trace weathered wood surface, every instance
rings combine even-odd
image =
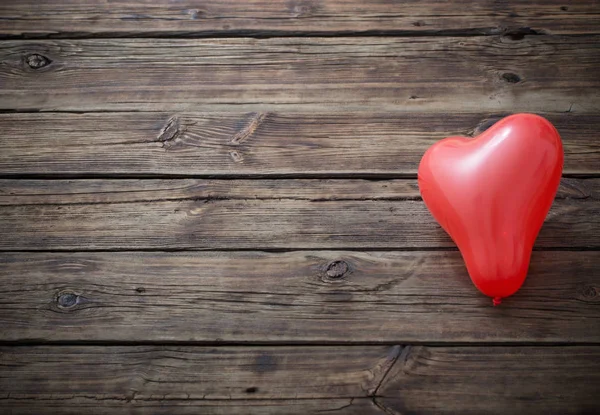
[[[52,399],[2,399],[2,406],[9,415],[81,415],[82,413],[96,415],[147,415],[163,414],[176,415],[230,415],[234,414],[253,415],[320,415],[332,413],[338,415],[384,415],[381,408],[374,403],[372,398],[335,398],[313,399],[260,399],[238,400],[173,399],[162,399],[148,400],[142,399],[130,400],[97,398],[90,396],[86,398]]]
[[[304,251],[284,253],[238,252],[150,253],[1,253],[0,261],[0,341],[173,341],[232,342],[395,342],[400,343],[423,342],[447,343],[508,342],[573,343],[600,342],[600,252],[534,252],[527,280],[519,292],[496,307],[472,285],[458,252],[383,252]]]
[[[158,112],[154,113],[96,113],[74,114],[64,113],[0,114],[0,145],[0,175],[139,175],[232,175],[237,177],[250,176],[324,176],[415,175],[420,159],[428,147],[438,140],[451,135],[476,135],[501,118],[501,114],[436,113],[432,114],[372,113],[365,112],[310,114],[280,112],[272,113],[197,113],[179,114]],[[600,128],[600,116],[596,114],[544,114],[558,129],[564,142],[566,174],[592,175],[600,173],[598,132]]]
[[[81,415],[82,413],[96,415],[153,415],[158,414],[181,415],[230,415],[234,414],[253,415],[321,415],[332,413],[338,415],[385,415],[381,408],[374,403],[372,398],[334,398],[316,399],[216,400],[192,399],[166,399],[146,400],[138,399],[130,401],[118,399],[114,400],[91,396],[86,398],[52,399],[2,399],[2,407],[11,415]]]
[[[257,199],[251,187],[242,189],[237,181],[231,181],[231,193],[239,193],[237,197],[230,199],[213,198],[199,190],[198,197],[170,201],[169,196],[149,201],[138,201],[137,183],[129,181],[133,188],[114,202],[113,193],[97,192],[93,201],[73,203],[55,198],[49,204],[0,205],[0,227],[4,234],[0,241],[0,250],[85,250],[260,249],[388,249],[455,248],[454,244],[430,215],[421,200],[348,200],[340,191],[337,196],[340,200],[314,200],[290,197],[288,190],[279,196],[275,190],[269,198]],[[596,197],[556,199],[534,246],[541,249],[554,248],[600,248],[600,203]],[[173,195],[180,196],[182,191],[176,189]],[[580,186],[575,186],[573,191],[580,193]],[[414,186],[414,180],[406,184]]]
[[[119,399],[125,401],[204,399],[208,400],[257,399],[298,399],[366,397],[374,393],[401,352],[401,346],[275,347],[253,346],[246,347],[134,346],[123,347],[97,346],[51,346],[47,347],[0,347],[0,397],[18,399],[64,399],[96,397],[109,400]]]
[[[8,0],[0,2],[0,38],[12,38],[0,42],[0,112],[0,144],[0,390],[0,412],[13,414],[64,413],[281,414],[334,413],[347,414],[576,414],[597,412],[600,383],[600,147],[597,136],[600,129],[600,5],[595,1],[474,1],[467,2],[322,0],[174,1]],[[533,253],[528,279],[520,291],[495,308],[470,282],[459,252],[425,209],[415,179],[418,162],[428,146],[447,135],[476,135],[508,112],[540,112],[556,125],[565,142],[565,177]]]
[[[458,348],[430,347],[369,346],[328,348],[299,346],[290,348],[248,347],[211,349],[202,347],[145,346],[122,347],[40,346],[42,347],[2,348],[0,356],[2,393],[9,403],[24,404],[37,409],[58,404],[67,407],[82,401],[98,399],[98,413],[106,413],[106,406],[117,406],[141,413],[155,413],[157,407],[173,409],[178,413],[190,413],[189,408],[179,410],[187,402],[193,406],[203,399],[203,405],[195,407],[203,413],[231,413],[232,408],[249,406],[248,413],[260,413],[261,398],[282,399],[280,411],[298,412],[296,406],[306,397],[309,411],[318,408],[314,398],[327,401],[320,408],[342,413],[421,414],[455,413],[476,414],[484,413],[571,414],[594,413],[597,409],[597,393],[600,382],[600,348],[596,346],[562,347],[462,347]],[[374,407],[368,406],[365,398],[373,395]],[[342,400],[343,405],[331,408],[330,403]],[[356,402],[365,412],[352,408]],[[267,408],[274,409],[272,401]]]
[[[392,368],[378,393],[385,397],[376,399],[386,414],[528,414],[595,414],[599,410],[598,393],[600,389],[600,347],[520,347],[516,348],[496,347],[469,347],[459,348],[437,347],[410,347]]]
[[[390,201],[421,200],[416,179],[371,180],[367,179],[243,179],[233,180],[211,179],[130,179],[110,180],[102,179],[52,180],[28,180],[0,179],[0,206],[117,203],[196,200],[253,200],[284,199],[314,201],[340,201],[385,200]],[[567,199],[600,200],[600,179],[596,178],[585,179],[569,178],[562,178],[556,197],[558,200]]]
[[[410,112],[469,112],[496,111],[563,112],[594,113],[600,109],[598,66],[600,62],[600,36],[527,36],[518,41],[506,36],[484,37],[400,37],[232,39],[127,39],[4,41],[0,46],[0,109],[23,110],[149,110],[162,111],[203,110],[272,111],[279,108],[316,112],[329,111],[333,109]]]
[[[105,2],[72,0],[3,0],[0,4],[0,36],[21,36],[25,37],[48,36],[83,36],[96,35],[111,36],[212,35],[216,34],[237,35],[299,35],[307,32],[328,33],[393,32],[411,34],[491,34],[515,31],[559,34],[598,33],[600,28],[600,7],[593,1],[579,0],[511,1],[475,0],[452,2],[426,0],[396,1],[378,0],[366,2],[358,0],[299,0],[277,1],[267,0],[227,1],[206,1],[126,0]]]

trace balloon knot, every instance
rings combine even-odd
[[[493,305],[496,306],[500,305],[501,303],[501,297],[494,297],[493,300]]]

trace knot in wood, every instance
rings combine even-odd
[[[331,279],[340,279],[344,277],[348,271],[349,268],[347,263],[342,260],[337,260],[330,263],[327,267],[325,272],[327,277]]]
[[[502,74],[502,79],[505,81],[509,83],[517,83],[521,81],[521,78],[517,74],[509,72],[505,72],[507,73]]]
[[[180,120],[178,116],[174,116],[169,118],[157,137],[157,141],[163,143],[162,147],[167,150],[172,147],[177,145],[176,140],[182,135],[185,130],[185,127],[183,127]]]
[[[203,12],[197,9],[190,9],[188,10],[187,11],[188,16],[189,14],[190,19],[194,20],[200,18],[198,17],[202,17]]]
[[[589,300],[594,299],[598,296],[598,291],[594,286],[588,285],[584,285],[581,289],[581,294],[584,298]]]
[[[77,305],[79,301],[79,296],[76,294],[72,292],[62,292],[57,298],[57,303],[59,307],[64,308],[71,308]]]
[[[33,69],[39,69],[44,67],[50,64],[52,61],[48,58],[42,55],[35,53],[26,56],[25,61],[28,66]]]
[[[287,6],[289,11],[293,13],[295,17],[306,17],[310,15],[314,14],[318,11],[319,7],[318,0],[291,0],[293,1],[288,1]]]

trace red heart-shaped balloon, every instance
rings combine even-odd
[[[463,137],[449,137],[433,145],[422,158],[418,172],[418,181],[421,194],[426,205],[434,217],[452,238],[459,248],[473,282],[481,292],[494,298],[494,305],[499,304],[501,298],[511,295],[519,289],[526,277],[533,245],[552,203],[559,185],[563,164],[563,151],[560,136],[551,123],[544,118],[531,114],[515,114],[501,120],[474,139]]]

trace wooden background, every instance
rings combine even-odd
[[[402,414],[590,414],[600,412],[600,3],[592,0],[500,1],[228,0],[3,0],[0,9],[0,412],[11,414]],[[520,291],[497,308],[471,284],[456,247],[427,213],[415,181],[420,156],[434,142],[448,135],[476,135],[512,112],[536,112],[554,122],[565,142],[565,170],[559,193],[536,244],[527,281]]]

